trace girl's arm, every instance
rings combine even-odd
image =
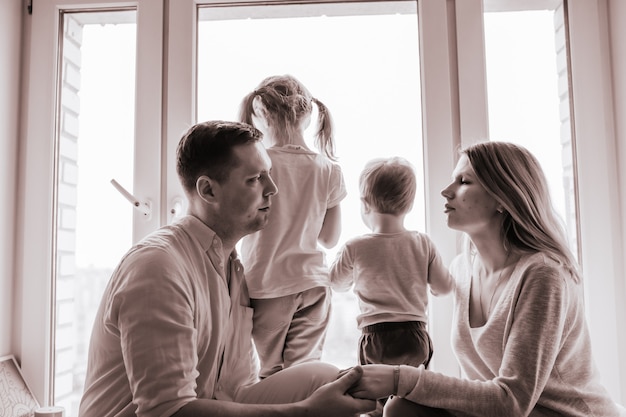
[[[318,237],[318,241],[324,248],[329,249],[335,246],[339,239],[341,232],[341,215],[340,204],[333,207],[328,209],[327,209],[323,223]]]

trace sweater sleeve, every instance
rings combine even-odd
[[[533,410],[552,372],[567,327],[568,295],[566,278],[562,277],[559,267],[539,263],[532,266],[525,271],[515,290],[508,313],[501,346],[493,346],[492,351],[485,351],[483,355],[502,355],[498,373],[493,379],[484,381],[463,379],[440,374],[420,368],[401,367],[398,395],[411,401],[432,407],[447,409],[478,416],[491,415],[526,416]]]

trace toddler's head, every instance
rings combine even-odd
[[[406,159],[399,157],[373,159],[368,162],[360,175],[359,182],[360,192],[363,203],[367,204],[371,210],[382,214],[401,215],[406,214],[412,208],[416,192],[416,176],[412,165]]]

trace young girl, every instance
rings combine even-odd
[[[294,76],[270,76],[242,100],[239,120],[253,125],[263,132],[265,144],[272,161],[272,175],[280,191],[272,203],[270,218],[266,228],[243,239],[241,252],[254,313],[253,322],[253,336],[261,364],[260,377],[265,377],[295,364],[320,359],[329,319],[331,294],[328,272],[323,253],[317,243],[329,249],[336,245],[341,231],[340,202],[346,195],[342,172],[335,160],[331,118],[326,106],[312,96],[308,90]],[[318,130],[316,136],[316,145],[320,153],[314,152],[305,143],[304,132],[310,123],[314,104],[318,110]]]

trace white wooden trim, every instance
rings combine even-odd
[[[16,302],[17,319],[16,324],[21,331],[20,352],[16,355],[21,359],[22,371],[35,396],[42,405],[50,402],[51,380],[52,329],[51,314],[52,308],[53,234],[54,134],[56,127],[55,111],[57,99],[56,82],[58,75],[56,58],[58,54],[58,15],[54,2],[40,1],[33,4],[37,11],[33,14],[30,23],[29,71],[24,87],[27,100],[23,117],[23,139],[20,157],[22,166],[18,188],[18,225],[16,267],[17,282],[22,284],[17,293],[22,295]]]
[[[482,0],[464,0],[455,2],[456,6],[455,16],[456,26],[456,52],[458,70],[459,112],[461,143],[463,147],[489,139],[486,67]]]
[[[444,200],[439,192],[449,183],[452,170],[456,162],[456,149],[460,143],[457,101],[458,97],[458,87],[453,81],[457,78],[456,64],[450,57],[455,53],[455,39],[453,15],[450,11],[447,2],[436,0],[421,0],[419,4],[418,15],[419,19],[423,131],[426,216],[426,229],[440,251],[445,263],[449,264],[457,253],[456,240],[456,233],[447,227],[443,210]],[[452,295],[444,297],[431,297],[429,312],[430,317],[429,332],[437,352],[432,361],[431,369],[451,375],[459,375],[459,368],[450,343],[450,338],[452,319]]]
[[[169,8],[167,12],[168,25],[166,81],[165,87],[166,95],[165,127],[166,137],[165,144],[164,167],[166,190],[163,206],[166,211],[163,218],[169,223],[173,220],[176,203],[181,204],[179,210],[185,211],[186,207],[186,199],[176,173],[176,148],[183,133],[196,122],[196,78],[197,65],[196,61],[197,53],[197,3],[193,0],[177,0],[169,2]]]
[[[626,401],[626,345],[624,323],[626,322],[623,262],[625,250],[619,231],[623,230],[623,221],[620,215],[620,195],[616,157],[617,153],[612,95],[606,0],[590,1],[568,1],[568,13],[571,68],[571,85],[573,120],[573,132],[575,137],[578,190],[579,216],[587,317],[589,323],[595,358],[602,375],[602,380],[616,400]]]

